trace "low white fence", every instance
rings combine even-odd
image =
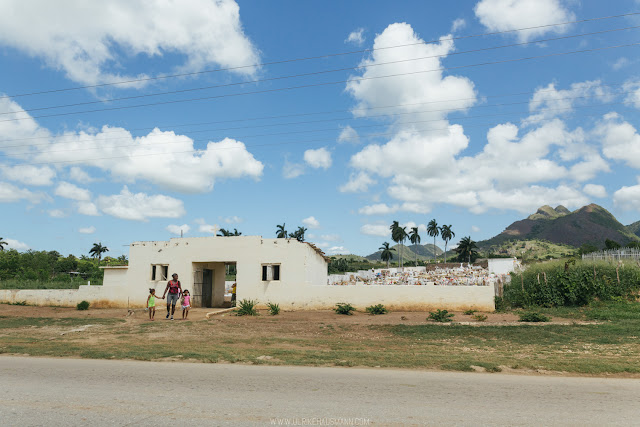
[[[640,249],[630,248],[622,248],[620,249],[610,250],[606,250],[585,254],[582,255],[582,261],[620,261],[629,259],[632,260],[640,260]]]

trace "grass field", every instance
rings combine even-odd
[[[354,316],[341,316],[331,312],[285,312],[278,316],[270,316],[264,311],[258,317],[215,316],[210,320],[203,319],[203,312],[195,313],[192,321],[166,321],[160,309],[156,323],[146,321],[144,311],[128,318],[122,310],[109,309],[84,312],[59,308],[0,306],[0,353],[39,356],[150,360],[177,360],[198,362],[328,366],[354,366],[471,371],[579,374],[640,377],[638,358],[640,351],[640,307],[638,303],[615,302],[595,305],[581,309],[550,309],[540,310],[566,324],[534,325],[515,325],[511,322],[470,325],[457,324],[445,325],[426,322],[427,313],[392,313],[376,317],[357,312]],[[468,316],[457,313],[455,321],[465,320]],[[598,323],[583,324],[587,319],[597,319]],[[496,314],[491,316],[516,317],[512,314]],[[38,310],[38,316],[28,317],[34,310]]]

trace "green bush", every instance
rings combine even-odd
[[[373,305],[366,308],[367,313],[371,314],[372,315],[379,315],[388,313],[388,311],[383,304],[376,304],[378,305]]]
[[[619,266],[605,262],[588,262],[576,261],[576,263],[559,261],[533,265],[522,273],[511,273],[511,284],[504,287],[503,301],[496,300],[496,309],[507,307],[522,307],[539,306],[546,307],[569,306],[584,306],[596,301],[609,301],[617,298],[628,299],[640,289],[640,269],[635,263],[630,263]]]
[[[550,318],[549,317],[537,312],[526,312],[528,313],[523,313],[519,315],[520,319],[518,320],[521,322],[549,322]]]
[[[235,312],[236,316],[243,316],[247,315],[251,316],[255,316],[259,315],[255,307],[257,305],[257,301],[244,299],[237,302],[237,309],[233,311]]]
[[[270,311],[270,314],[273,315],[278,315],[280,312],[280,308],[278,304],[270,303],[267,304],[267,305]]]
[[[479,322],[483,322],[487,320],[488,316],[483,314],[477,314],[473,316],[474,319]]]
[[[454,314],[453,313],[449,313],[448,310],[441,310],[439,309],[434,312],[430,312],[429,316],[426,320],[432,320],[436,322],[440,322],[442,323],[446,322],[450,322],[454,316]]]
[[[88,310],[90,305],[90,304],[88,301],[84,300],[77,304],[77,310]]]
[[[352,315],[353,313],[351,312],[355,311],[355,309],[351,304],[347,303],[338,303],[334,309],[334,310],[337,314],[348,315]]]
[[[28,305],[26,301],[16,301],[14,302],[9,302],[8,305],[25,306],[27,306]]]
[[[472,315],[477,312],[477,310],[471,309],[464,311],[464,313],[462,314],[468,315]]]

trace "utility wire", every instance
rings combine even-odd
[[[318,129],[301,131],[270,133],[271,134],[243,135],[235,136],[232,138],[253,138],[269,136],[278,136],[331,131],[339,130],[335,128],[327,128],[323,129]],[[0,154],[1,157],[19,156],[25,154],[35,154],[39,155],[66,152],[91,151],[96,150],[96,147],[41,151],[36,153],[24,152],[19,152]],[[566,111],[571,111],[575,109],[600,107],[626,104],[628,102],[624,102],[606,103],[583,106],[575,106],[550,109],[545,109],[540,112],[555,111],[559,112]],[[530,111],[513,111],[515,112],[469,116],[457,118],[455,120],[462,120],[523,114],[530,114]],[[392,123],[393,126],[399,125],[418,124],[440,122],[446,119],[431,119],[429,120],[422,120]],[[393,135],[397,132],[386,132],[353,137],[354,138],[343,138],[345,140]],[[153,146],[176,144],[184,142],[182,141],[163,139],[154,142]],[[145,148],[138,144],[111,145],[109,148]],[[353,126],[354,129],[364,129],[378,127],[389,126],[390,124],[374,124],[372,125]],[[467,126],[472,128],[484,126],[494,126],[500,123],[487,123],[475,124]],[[588,115],[574,115],[574,117],[599,117],[601,114],[590,114]],[[300,140],[299,143],[325,141],[329,140],[324,139],[322,140]],[[279,143],[267,144],[249,145],[247,147],[275,145],[279,145]],[[444,128],[430,128],[425,130],[444,130],[449,129],[449,125]],[[192,140],[192,143],[209,141],[205,138],[200,140]],[[62,145],[75,142],[77,141],[57,142]],[[336,143],[336,138],[333,138],[330,142]],[[412,128],[412,131],[422,132]],[[171,152],[164,154],[173,154]],[[193,149],[194,152],[199,150]],[[95,142],[101,142],[101,140]]]
[[[337,118],[283,123],[267,124],[252,126],[245,126],[195,130],[190,132],[191,134],[209,132],[221,132],[233,130],[284,126],[319,123],[323,123],[342,120],[353,120],[353,117],[341,117]],[[393,114],[383,114],[367,116],[367,118],[374,118],[413,115],[414,114],[437,113],[451,111],[452,107],[447,109],[427,110],[397,113]],[[237,138],[257,137],[283,135],[311,132],[340,130],[340,128],[325,128],[327,129],[298,131],[251,135],[238,135],[232,137]],[[486,117],[492,117],[504,115],[521,114],[534,114],[530,111],[517,111],[519,112],[499,113],[487,115],[466,116],[458,117],[449,117],[448,120],[466,120],[471,118]],[[398,125],[410,123],[420,123],[424,122],[445,120],[445,118],[441,119],[413,122],[384,123],[372,125],[351,126],[352,128],[357,129],[381,126]],[[474,108],[486,108],[501,107],[527,104],[531,101],[521,101],[519,102],[479,105]],[[12,148],[25,148],[51,145],[50,142],[37,144],[27,144],[5,145],[1,149]],[[544,101],[559,101],[592,98],[597,95],[583,95],[579,96],[553,98]],[[88,139],[74,139],[67,141],[56,141],[60,144],[84,142],[96,142],[95,137]],[[573,106],[569,108],[585,108],[621,104],[625,103],[602,103],[599,104],[583,106]],[[132,136],[114,137],[100,138],[100,141],[132,139],[137,138]],[[628,93],[631,91],[618,91],[614,94],[621,94]],[[553,111],[556,109],[546,108],[540,112]],[[64,136],[50,137],[58,139],[64,138]],[[124,145],[118,147],[131,146],[133,145]]]
[[[19,110],[0,113],[0,115],[4,115],[22,113],[72,107],[108,103],[120,101],[144,98],[183,93],[235,86],[296,78],[313,76],[338,72],[356,70],[364,67],[358,66],[333,69],[267,78],[215,85],[145,94],[101,100],[88,101],[68,104],[63,104]],[[518,43],[481,48],[445,54],[435,55],[384,62],[366,65],[367,68],[437,58],[442,58],[456,55],[460,55],[527,45],[602,34],[640,28],[640,25],[634,26],[573,35],[550,38]]]
[[[360,108],[326,111],[289,114],[284,114],[272,116],[252,117],[247,118],[191,123],[173,124],[126,129],[127,132],[146,130],[151,130],[162,127],[166,129],[170,129],[191,126],[197,126],[214,124],[231,123],[277,119],[295,117],[305,117],[309,116],[342,113],[365,112],[373,110],[387,109],[432,104],[477,100],[477,97],[463,98],[439,100],[414,103],[399,104],[383,106]],[[533,91],[480,96],[484,99],[499,98],[526,95],[558,91],[554,88],[552,89],[541,89]],[[50,139],[57,136],[41,136],[6,139],[0,140],[0,142],[10,142],[43,139]],[[348,120],[352,120],[358,118],[368,118],[380,116],[391,116],[404,114],[421,113],[415,112],[408,113],[402,112],[400,113],[388,113],[375,116],[370,115],[358,117],[349,117]],[[605,87],[616,87],[623,86],[625,82],[620,83],[600,84],[590,86],[590,88]],[[477,105],[469,108],[481,108],[496,106],[511,105],[509,104],[486,104],[484,105]],[[118,133],[122,132],[122,130],[101,131],[100,134]],[[565,98],[554,98],[550,100],[573,99],[573,97],[567,97]],[[438,111],[443,111],[443,110],[426,110],[421,112]],[[619,91],[615,93],[625,93],[628,91]],[[246,128],[251,128],[255,126],[246,126]],[[444,110],[448,111],[452,108]]]
[[[378,50],[391,49],[422,44],[435,44],[444,41],[451,41],[510,33],[559,26],[633,16],[640,14],[640,12],[631,12],[631,13],[591,18],[552,24],[548,24],[494,32],[483,33],[464,36],[451,37],[428,41],[422,41],[413,43],[344,52],[327,54],[316,56],[296,58],[231,67],[168,75],[125,80],[116,82],[80,86],[33,92],[1,96],[0,99],[5,98],[13,98],[77,90],[128,84],[139,82],[160,80],[226,71],[230,71],[248,68],[258,68],[263,66],[303,61],[370,52]]]
[[[269,93],[309,88],[363,81],[419,74],[431,72],[441,72],[441,71],[485,66],[524,61],[582,53],[586,53],[619,48],[636,46],[640,45],[640,42],[626,44],[579,50],[502,60],[480,63],[449,67],[442,67],[435,69],[393,74],[389,75],[354,78],[346,80],[309,84],[272,89],[210,96],[178,100],[165,101],[150,103],[81,111],[61,113],[46,115],[0,120],[0,123],[5,122],[28,120],[35,118],[41,118],[65,116],[70,115],[138,108],[151,106],[175,104],[189,102],[258,94]]]

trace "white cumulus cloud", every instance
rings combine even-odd
[[[318,149],[310,149],[305,151],[303,156],[304,160],[307,164],[313,168],[318,168],[327,169],[332,166],[332,161],[331,154],[325,147]]]
[[[304,225],[308,228],[312,229],[316,229],[320,228],[320,223],[313,215],[302,220],[303,225]]]
[[[87,201],[91,199],[91,193],[89,190],[78,187],[75,185],[64,181],[59,183],[54,192],[54,194],[64,198],[80,201]]]
[[[586,184],[583,189],[584,193],[590,196],[598,198],[603,198],[607,196],[606,188],[602,185],[592,184]]]
[[[7,178],[13,181],[21,182],[26,185],[37,186],[48,186],[53,184],[53,180],[56,176],[55,170],[48,166],[39,167],[31,165],[18,165],[14,166],[2,165],[0,169]]]
[[[509,31],[524,28],[538,27],[553,24],[567,22],[575,20],[575,15],[565,6],[561,0],[481,0],[474,8],[476,16],[483,25],[490,31],[496,32],[501,31]],[[548,33],[564,33],[569,29],[568,25],[535,28],[512,33],[521,41],[525,42]]]
[[[186,212],[182,201],[165,195],[148,195],[144,193],[131,193],[126,185],[120,193],[120,194],[108,196],[102,195],[98,197],[97,204],[101,211],[109,215],[122,219],[129,220],[146,221],[150,218],[178,218],[184,215]]]
[[[168,231],[172,234],[176,235],[187,234],[190,230],[190,226],[186,224],[180,225],[172,225],[174,224],[166,226],[166,230]]]
[[[638,184],[631,186],[623,186],[618,190],[614,192],[613,197],[614,204],[626,210],[631,210],[640,211],[640,177],[638,177]]]
[[[360,232],[365,235],[383,237],[390,237],[390,230],[388,225],[369,224],[365,224],[360,228]]]
[[[358,46],[362,46],[364,44],[365,40],[364,33],[364,29],[362,28],[358,28],[358,29],[351,32],[345,40],[345,43],[350,43],[354,44]]]
[[[234,0],[193,0],[187,1],[139,0],[119,0],[78,3],[74,1],[64,0],[52,2],[47,0],[7,0],[0,3],[0,44],[18,50],[32,57],[42,59],[47,66],[64,71],[69,79],[84,84],[96,84],[147,76],[146,74],[132,75],[119,74],[121,61],[135,56],[158,57],[176,55],[185,59],[176,71],[186,72],[202,70],[213,65],[225,67],[239,67],[259,62],[258,50],[244,33],[240,19],[239,6]],[[251,66],[237,69],[233,72],[248,75],[255,73],[256,67]]]
[[[4,238],[4,239],[7,243],[7,244],[4,249],[12,249],[20,251],[22,250],[26,250],[30,249],[29,245],[23,242],[14,239],[8,238]]]
[[[378,203],[380,204],[368,205],[363,207],[358,210],[358,213],[364,215],[385,215],[397,212],[399,210],[399,206],[397,205],[390,206],[384,203]]]
[[[96,229],[94,226],[89,226],[91,227],[85,227],[78,229],[79,233],[84,234],[91,234],[95,233]]]

